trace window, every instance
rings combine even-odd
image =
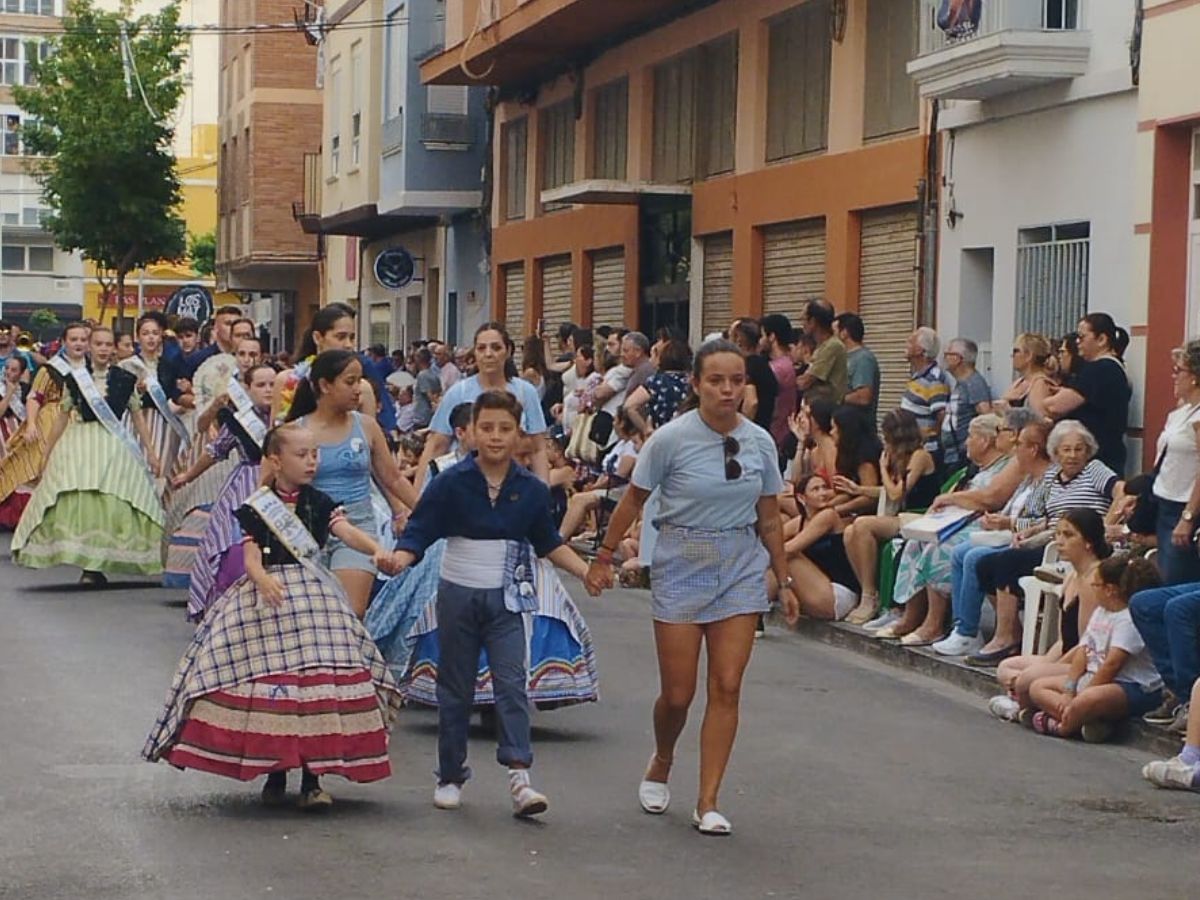
[[[44,208],[36,207],[23,207],[21,214],[21,224],[27,226],[38,226],[42,225],[49,214],[49,210]]]
[[[385,34],[386,44],[386,65],[383,121],[389,121],[402,115],[405,101],[404,97],[408,62],[406,56],[408,22],[406,9],[403,5],[388,15]]]
[[[432,115],[451,115],[464,116],[468,114],[468,90],[467,86],[445,85],[428,85],[427,90],[427,112]]]
[[[567,100],[541,111],[540,117],[541,144],[542,148],[540,189],[545,190],[554,188],[570,183],[574,177],[575,120],[573,101]]]
[[[864,134],[868,139],[915,129],[918,124],[919,99],[916,83],[906,72],[907,62],[916,58],[918,51],[917,24],[921,14],[917,0],[869,0],[868,8],[867,31]]]
[[[44,62],[51,56],[52,46],[48,41],[27,41],[23,43],[24,59],[24,83],[28,85],[36,84],[37,80],[33,70],[33,61]]]
[[[528,159],[528,118],[521,119],[504,124],[503,132],[505,215],[507,219],[523,219],[526,214],[527,169]]]
[[[737,36],[729,36],[696,48],[656,67],[654,73],[653,178],[660,182],[683,182],[731,171],[734,167],[737,81]]]
[[[362,42],[358,41],[351,47],[351,95],[350,99],[351,121],[351,166],[356,168],[359,164],[361,157],[361,136],[363,93],[363,73]]]
[[[44,273],[53,271],[54,249],[50,246],[28,246],[6,242],[0,250],[0,265],[5,271],[22,272],[33,272]]]
[[[774,161],[825,149],[827,144],[830,90],[831,46],[829,27],[830,0],[811,0],[769,24],[767,138],[767,160]]]
[[[28,248],[28,269],[32,272],[52,272],[54,267],[54,251],[52,247],[42,246],[32,246]]]
[[[21,56],[21,40],[14,37],[2,37],[0,41],[0,84],[11,85],[20,84],[20,76],[22,67]]]
[[[20,139],[20,116],[15,114],[11,114],[3,116],[3,125],[0,131],[0,153],[7,156],[17,156],[21,154]]]
[[[43,16],[52,16],[56,15],[55,0],[3,0],[3,6],[1,11],[9,13]]]
[[[341,70],[335,59],[335,65],[331,70],[328,96],[333,102],[326,105],[332,119],[330,129],[331,134],[329,160],[331,178],[340,175],[340,152],[341,146],[340,129],[341,91]]]
[[[594,114],[594,125],[592,135],[593,177],[604,179],[622,180],[627,177],[628,129],[628,82],[626,78],[597,89],[595,93]]]
[[[1089,286],[1090,240],[1090,222],[1074,222],[1019,230],[1018,236],[1017,267],[1016,329],[1018,333],[1025,332],[1059,335],[1070,332],[1087,311]]]
[[[1044,0],[1044,28],[1052,30],[1073,30],[1079,27],[1078,0]]]

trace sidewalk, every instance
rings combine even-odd
[[[876,640],[859,627],[843,623],[833,623],[804,618],[793,630],[789,628],[777,612],[770,617],[771,626],[782,633],[790,631],[799,636],[851,651],[898,668],[904,668],[928,677],[940,679],[985,698],[1001,693],[995,678],[995,669],[968,666],[959,660],[940,657],[927,647],[913,648],[902,647],[898,642]],[[1136,720],[1131,723],[1127,734],[1119,740],[1144,751],[1164,757],[1175,756],[1180,750],[1182,739],[1162,728]]]

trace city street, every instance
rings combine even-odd
[[[746,686],[740,737],[722,802],[736,829],[732,839],[702,839],[688,826],[696,774],[696,716],[685,733],[669,815],[656,820],[639,812],[634,789],[650,749],[649,715],[656,684],[646,595],[627,591],[581,602],[595,635],[604,699],[594,707],[541,714],[536,720],[537,782],[551,798],[551,812],[539,823],[520,823],[509,816],[506,784],[481,731],[473,747],[476,774],[459,813],[438,812],[430,804],[434,717],[420,710],[404,715],[393,736],[394,777],[373,787],[328,780],[337,806],[322,819],[259,806],[258,787],[144,763],[138,755],[190,633],[175,595],[144,583],[124,583],[99,592],[75,587],[75,571],[32,572],[11,566],[4,541],[0,617],[0,898],[339,898],[520,898],[993,897],[1183,898],[1196,896],[1195,848],[1200,837],[1200,796],[1154,791],[1138,777],[1145,754],[1122,747],[1092,747],[1045,738],[989,719],[975,696],[790,635],[773,632],[757,648]]]

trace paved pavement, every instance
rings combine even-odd
[[[407,713],[393,737],[394,777],[374,787],[329,780],[338,806],[322,819],[259,807],[256,786],[142,763],[138,754],[190,633],[176,595],[136,582],[97,592],[77,589],[72,572],[16,570],[0,546],[0,890],[0,898],[155,898],[487,898],[786,898],[1080,897],[1158,900],[1200,896],[1196,849],[1200,834],[1200,796],[1155,792],[1137,776],[1145,755],[1129,748],[1084,746],[1041,737],[991,720],[969,693],[792,635],[775,633],[760,643],[748,675],[740,738],[722,802],[737,831],[731,839],[702,839],[686,825],[696,780],[696,716],[686,732],[674,783],[676,804],[665,818],[648,818],[636,807],[635,786],[650,749],[649,720],[655,677],[645,595],[625,592],[581,602],[597,641],[604,697],[598,706],[540,714],[536,721],[538,783],[551,797],[552,810],[542,823],[520,823],[509,818],[505,780],[482,733],[473,747],[477,774],[458,813],[437,812],[430,802],[434,721],[427,713]]]

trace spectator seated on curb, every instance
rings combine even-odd
[[[613,509],[627,486],[643,442],[643,436],[627,410],[622,408],[616,416],[616,430],[618,441],[603,459],[601,476],[593,482],[589,490],[576,493],[569,499],[566,513],[560,527],[560,532],[564,541],[569,541],[580,533],[588,516],[608,506]]]

